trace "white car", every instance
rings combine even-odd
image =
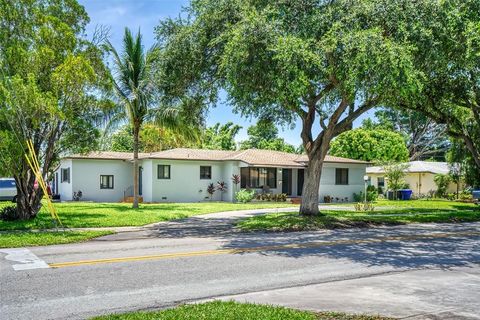
[[[16,184],[14,179],[12,178],[0,178],[0,201],[5,200],[14,202],[16,201],[17,193]]]

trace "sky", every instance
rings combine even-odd
[[[121,41],[125,27],[127,27],[135,31],[140,29],[146,48],[154,44],[155,39],[154,34],[154,29],[160,20],[170,17],[177,17],[181,12],[183,7],[188,5],[189,0],[78,0],[80,4],[84,6],[89,15],[91,20],[87,28],[87,36],[91,36],[97,26],[103,26],[110,29],[110,40],[117,49],[121,49]],[[232,112],[231,106],[223,99],[215,108],[210,110],[207,117],[207,125],[210,126],[218,122],[223,123],[231,121],[242,126],[243,128],[236,137],[237,142],[247,139],[247,128],[256,123],[256,119],[252,118],[243,118],[239,115]],[[279,135],[292,145],[298,146],[302,143],[300,137],[301,125],[298,120],[294,128],[286,127],[285,128],[279,127]],[[354,126],[358,126],[364,118],[370,117],[374,114],[371,112],[364,115],[355,122]]]

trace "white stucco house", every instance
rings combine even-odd
[[[271,193],[285,193],[292,197],[301,196],[307,160],[306,156],[275,151],[254,149],[234,151],[187,149],[182,148],[140,155],[140,194],[145,202],[198,202],[208,198],[207,187],[211,182],[216,185],[219,180],[227,183],[228,189],[225,193],[215,192],[213,200],[232,201],[237,190],[231,181],[234,174],[241,176],[241,183],[236,187],[254,189],[261,193],[265,188]],[[133,194],[133,172],[132,153],[111,152],[95,152],[83,155],[73,155],[63,158],[54,176],[53,188],[55,193],[60,194],[62,202],[72,200],[73,193],[81,190],[83,195],[82,200],[101,202],[120,202]],[[368,163],[363,161],[327,156],[324,166],[319,193],[321,201],[326,195],[352,201],[353,193],[357,193],[364,189],[364,177]]]
[[[448,163],[444,162],[414,161],[406,163],[408,166],[405,171],[406,174],[405,181],[410,187],[415,195],[420,196],[435,192],[437,189],[434,179],[436,174],[440,174],[445,175],[449,173],[450,169]],[[385,178],[385,173],[383,167],[378,166],[367,167],[367,174],[371,180],[371,184],[377,187],[381,187],[384,191],[388,190],[388,182]],[[451,182],[446,192],[451,193],[456,192],[457,186]]]

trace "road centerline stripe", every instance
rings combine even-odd
[[[302,249],[328,246],[357,244],[370,243],[378,243],[390,241],[411,241],[425,239],[448,238],[453,237],[476,236],[480,236],[480,231],[470,231],[466,232],[437,233],[413,235],[380,237],[361,239],[354,239],[338,240],[291,244],[264,246],[245,248],[220,249],[186,252],[167,253],[152,255],[112,258],[85,260],[66,262],[53,263],[47,264],[53,268],[60,268],[87,265],[91,265],[115,263],[154,260],[168,259],[201,256],[247,253],[288,249]]]

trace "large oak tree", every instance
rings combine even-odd
[[[301,140],[309,159],[300,212],[306,215],[318,214],[318,193],[323,164],[332,138],[352,128],[352,123],[363,113],[376,106],[387,104],[395,98],[402,97],[407,101],[410,92],[417,90],[417,74],[411,62],[413,46],[390,36],[392,25],[406,30],[416,23],[414,7],[405,8],[390,1],[305,0],[301,1],[287,0],[192,0],[186,11],[185,17],[163,22],[157,29],[158,38],[165,58],[164,63],[170,91],[180,94],[193,93],[205,96],[208,101],[215,102],[219,92],[225,89],[229,102],[237,113],[262,118],[274,118],[277,124],[289,124],[300,118],[302,123]]]

